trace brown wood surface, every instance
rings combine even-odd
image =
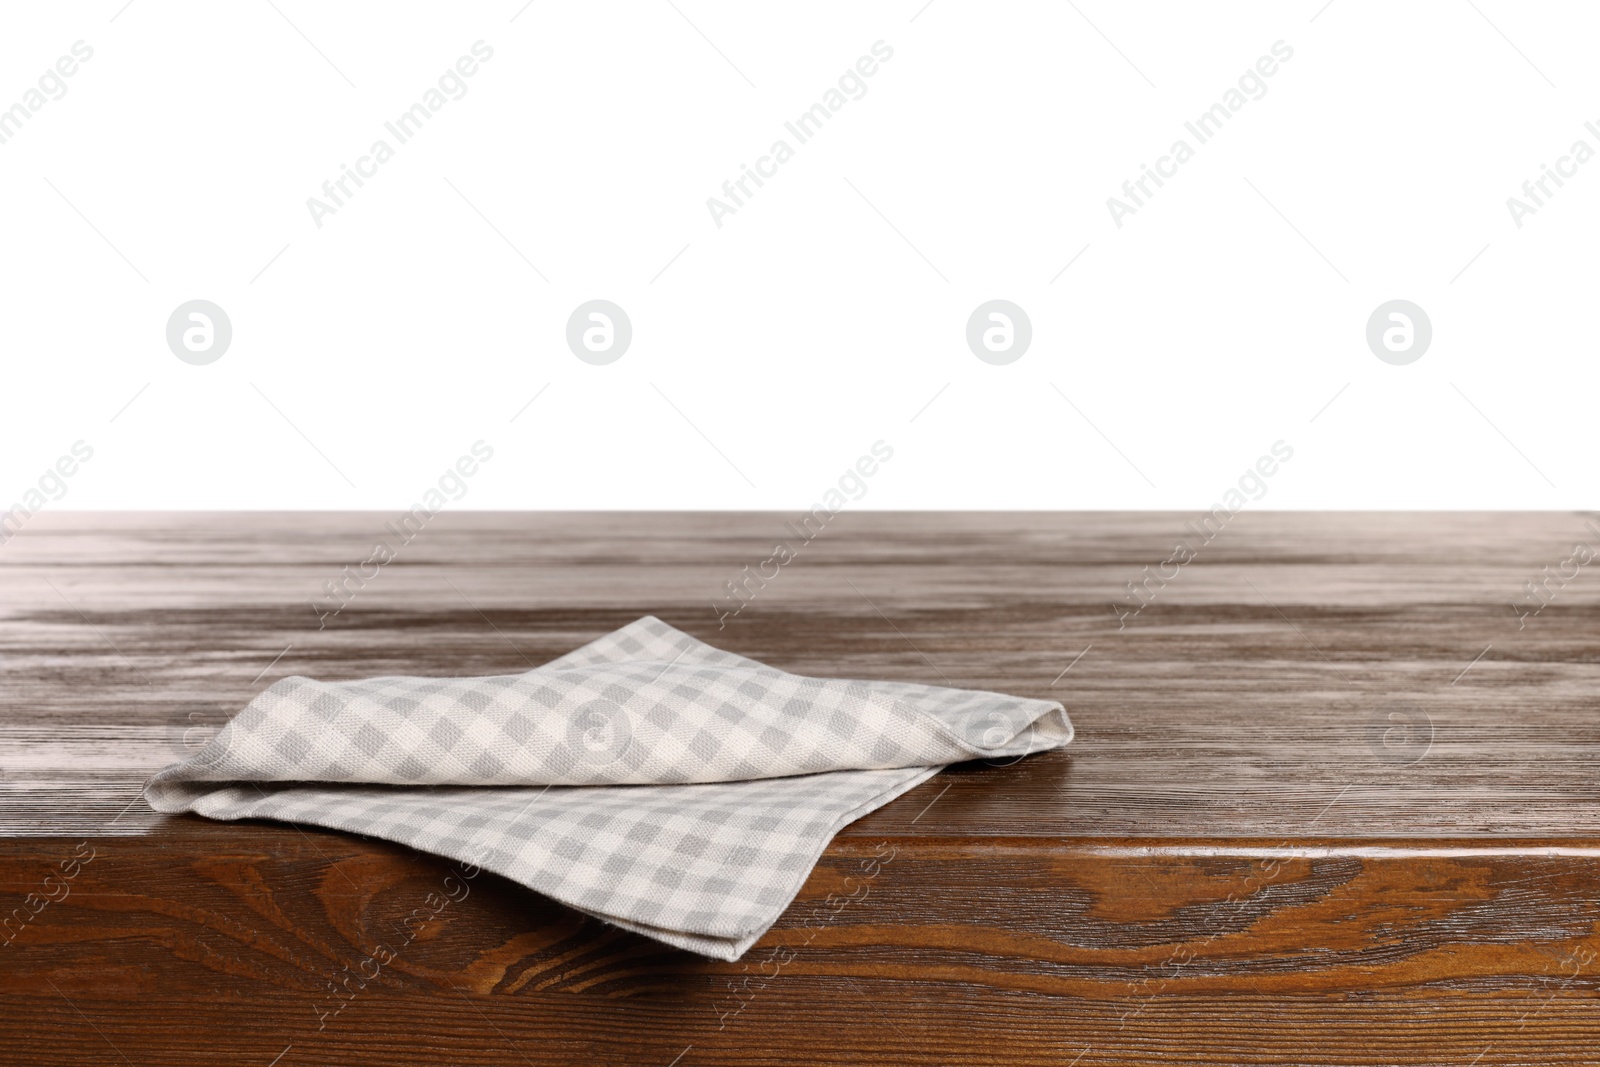
[[[443,513],[321,630],[310,602],[345,567],[367,558],[388,514],[41,515],[0,551],[0,924],[0,1063],[267,1064],[464,1063],[1060,1063],[1531,1064],[1600,1062],[1600,582],[1582,568],[1521,624],[1510,603],[1595,537],[1574,514],[1241,514],[1119,628],[1126,583],[1168,558],[1191,516],[1178,514],[842,514],[721,630],[714,605],[725,582],[769,556],[787,515]],[[714,963],[618,932],[488,874],[463,883],[448,862],[377,841],[308,828],[158,816],[136,798],[143,777],[185,754],[276,677],[507,673],[541,662],[647,612],[723,647],[802,673],[908,679],[1063,699],[1079,731],[1071,748],[1004,766],[951,769],[841,833],[781,923],[739,963]]]

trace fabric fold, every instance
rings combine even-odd
[[[647,616],[539,668],[517,675],[470,678],[388,677],[332,683],[291,676],[261,693],[192,758],[161,771],[146,783],[145,796],[154,809],[224,819],[271,818],[369,834],[488,869],[613,924],[716,958],[737,960],[786,909],[835,832],[957,761],[1016,758],[1071,742],[1072,724],[1060,703],[909,683],[803,677],[718,649]]]

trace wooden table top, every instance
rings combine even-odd
[[[319,621],[324,585],[367,560],[396,517],[377,513],[41,514],[0,550],[0,921],[83,846],[93,851],[62,896],[0,934],[0,989],[32,1013],[0,1024],[0,1062],[336,1062],[495,1062],[790,1062],[794,1060],[1122,1062],[1591,1062],[1600,944],[1600,586],[1578,546],[1600,545],[1600,524],[1570,513],[1239,513],[1207,543],[1187,513],[841,513],[732,616],[724,585],[766,561],[794,515],[445,512],[360,585],[346,608]],[[426,897],[449,864],[387,844],[309,828],[156,815],[137,796],[144,777],[185,755],[277,677],[513,673],[548,660],[647,613],[716,645],[800,674],[911,680],[1062,700],[1078,729],[1072,746],[1009,766],[953,768],[840,833],[787,917],[739,964],[715,964],[616,932],[490,876],[330,1016],[370,949],[377,916]],[[869,892],[839,895],[873,856]],[[229,1036],[228,1056],[198,1036],[209,1026]]]

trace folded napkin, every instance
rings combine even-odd
[[[146,783],[145,798],[158,812],[188,811],[216,819],[267,818],[314,824],[382,838],[488,869],[607,922],[710,957],[736,960],[779,918],[837,830],[921,783],[949,763],[980,758],[1013,758],[1067,744],[1074,731],[1061,703],[916,684],[802,677],[715,648],[647,616],[540,668],[516,675],[469,678],[388,677],[333,683],[287,677],[261,693],[192,758],[162,770]]]

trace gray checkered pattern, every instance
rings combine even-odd
[[[160,812],[190,811],[217,819],[272,818],[363,833],[481,866],[619,926],[713,957],[735,960],[783,913],[835,831],[927,779],[945,764],[969,759],[1015,757],[1067,744],[1073,729],[1060,703],[897,682],[802,678],[711,647],[649,616],[526,674],[462,679],[395,677],[334,683],[287,677],[258,696],[194,757],[160,772],[146,784],[146,798]]]

